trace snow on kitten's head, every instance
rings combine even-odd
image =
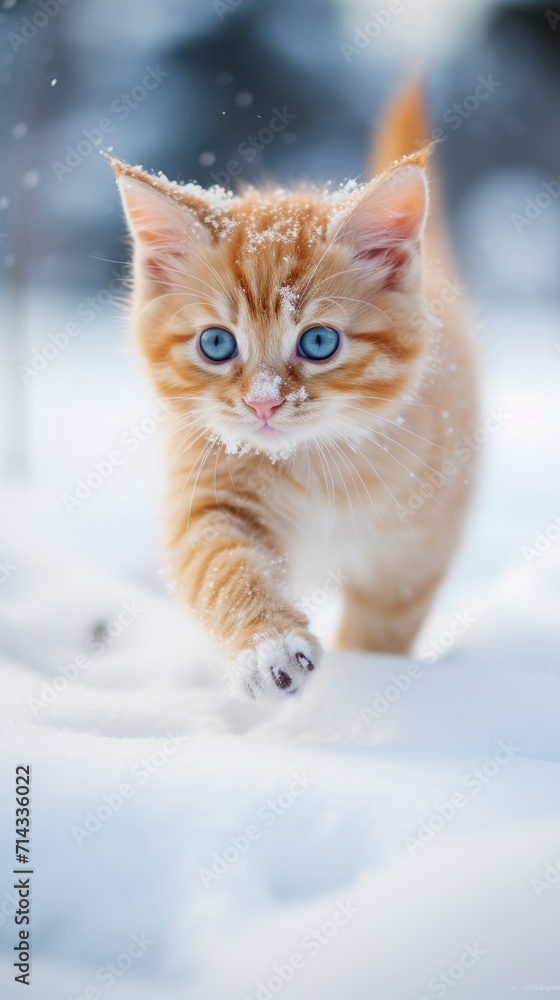
[[[112,159],[134,245],[134,284],[133,307],[135,332],[157,388],[177,410],[188,414],[231,451],[254,449],[275,457],[287,455],[305,441],[348,437],[356,431],[356,405],[373,412],[410,390],[419,358],[425,349],[425,323],[413,322],[424,309],[420,279],[421,236],[427,209],[427,190],[422,153],[406,159],[370,183],[329,193],[308,187],[294,192],[246,190],[235,196],[216,187],[207,192],[195,184],[180,185]]]

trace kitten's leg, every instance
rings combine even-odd
[[[278,565],[280,549],[268,532],[254,522],[254,517],[232,503],[213,510],[203,509],[193,514],[187,532],[173,542],[171,549],[174,574],[182,596],[215,639],[230,663],[230,683],[236,693],[258,697],[280,697],[293,694],[300,690],[319,661],[320,649],[318,641],[309,630],[307,617],[291,603]]]
[[[407,653],[427,616],[437,588],[448,571],[460,538],[465,511],[469,496],[471,475],[466,473],[466,482],[459,485],[450,484],[447,489],[441,488],[438,495],[439,503],[428,499],[414,516],[412,533],[409,525],[391,533],[390,542],[377,539],[368,553],[366,548],[360,555],[361,567],[350,578],[343,594],[343,614],[336,644],[343,648],[400,653]]]
[[[425,507],[414,526],[417,532],[413,536],[408,532],[393,532],[390,546],[379,546],[371,551],[366,561],[370,568],[366,573],[365,566],[358,577],[351,575],[343,596],[343,615],[336,645],[345,648],[402,653],[408,652],[428,612],[436,590],[448,570],[459,540],[464,504],[467,498],[466,490],[447,507],[443,518],[441,506]]]
[[[429,577],[413,586],[408,585],[399,587],[389,584],[376,587],[354,586],[348,587],[343,596],[343,616],[335,644],[341,648],[383,652],[407,653],[427,614],[435,591],[443,575],[443,570],[434,576]]]

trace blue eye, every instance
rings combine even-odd
[[[324,326],[315,326],[305,331],[300,338],[298,345],[298,354],[311,360],[325,360],[331,357],[336,351],[340,341],[340,337],[338,333],[335,329]]]
[[[232,333],[225,329],[216,327],[205,329],[201,334],[199,342],[202,353],[208,358],[216,362],[224,362],[236,356],[237,352],[237,344],[235,338]]]

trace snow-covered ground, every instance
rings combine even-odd
[[[31,762],[33,770],[33,995],[41,1000],[144,1000],[266,1000],[279,994],[287,1000],[419,1000],[438,996],[494,1000],[531,988],[559,990],[558,921],[560,914],[560,392],[558,314],[488,305],[479,323],[485,385],[481,426],[482,478],[462,552],[419,641],[417,659],[332,652],[301,700],[271,707],[234,705],[202,638],[163,587],[157,525],[160,479],[154,406],[109,307],[81,330],[25,389],[31,470],[26,485],[4,484],[0,525],[0,643],[1,671],[0,976],[2,997],[20,997],[22,986],[13,983],[14,765]],[[42,301],[30,314],[28,355],[74,314]],[[98,489],[69,511],[64,495],[116,450],[122,459]],[[501,424],[485,423],[492,410],[502,413]],[[453,626],[461,634],[443,656]],[[320,609],[320,630],[331,614]]]

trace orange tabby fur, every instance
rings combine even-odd
[[[155,385],[173,412],[167,443],[167,544],[173,575],[182,595],[221,647],[234,689],[257,696],[281,696],[301,690],[322,652],[294,595],[321,585],[330,569],[345,581],[339,645],[365,650],[408,651],[455,549],[473,474],[469,461],[452,463],[451,448],[474,427],[476,410],[472,352],[458,302],[448,305],[436,324],[426,304],[439,302],[447,273],[429,259],[448,256],[436,224],[428,220],[424,255],[421,246],[426,202],[425,151],[403,157],[415,143],[419,109],[417,89],[404,97],[381,128],[378,165],[386,170],[363,188],[329,195],[312,187],[293,192],[244,190],[234,198],[207,192],[195,185],[180,186],[113,159],[135,248],[133,317],[136,340]],[[294,354],[300,331],[319,323],[343,331],[340,350],[330,361],[309,361]],[[240,356],[222,365],[205,360],[196,346],[200,330],[218,325],[236,335]],[[283,401],[270,420],[276,430],[261,428],[247,399],[262,387]],[[408,507],[412,489],[423,499]]]

